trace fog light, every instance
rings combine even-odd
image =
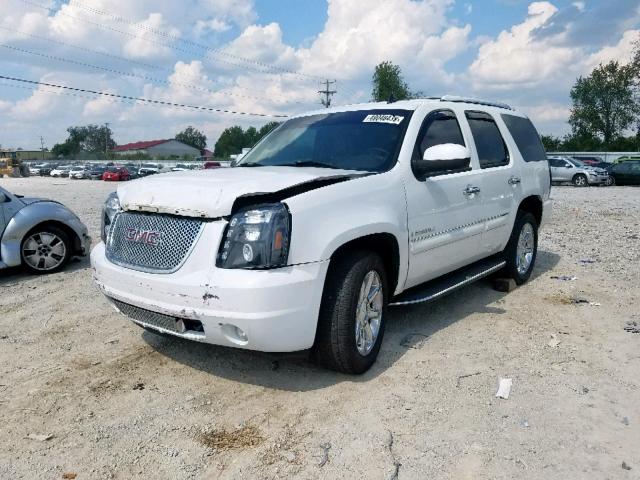
[[[248,342],[248,337],[246,333],[240,328],[234,325],[230,324],[225,324],[221,326],[221,330],[225,337],[231,342],[237,345],[246,345]]]

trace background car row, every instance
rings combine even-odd
[[[190,164],[178,164],[172,167],[168,167],[158,163],[145,163],[136,165],[135,163],[117,164],[112,162],[105,164],[67,164],[45,163],[30,166],[30,175],[34,175],[57,177],[61,177],[73,179],[85,179],[115,181],[125,181],[134,179],[140,177],[170,171],[182,171],[205,168],[215,168],[210,165]],[[220,164],[216,162],[206,162],[212,163],[219,168]]]
[[[592,185],[640,185],[640,158],[630,157],[624,157],[615,163],[604,162],[599,157],[572,157],[552,156],[548,157],[552,183],[556,184],[565,183],[571,183],[578,187],[586,187]]]

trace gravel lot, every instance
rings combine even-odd
[[[0,273],[0,479],[105,478],[400,478],[460,479],[505,478],[640,478],[640,335],[623,330],[629,321],[640,322],[640,187],[588,188],[554,187],[554,217],[542,235],[537,267],[531,282],[507,294],[494,291],[489,282],[481,282],[431,304],[392,310],[378,363],[365,376],[353,377],[320,370],[300,355],[274,356],[167,339],[145,332],[116,313],[93,286],[88,259],[79,260],[61,273],[37,278],[15,270]],[[115,184],[42,178],[4,179],[0,184],[17,193],[58,199],[74,210],[98,239],[100,206]],[[494,398],[500,376],[514,380],[509,400]],[[564,275],[578,277],[568,282],[551,277]]]

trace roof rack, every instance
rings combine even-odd
[[[465,97],[450,95],[446,95],[439,97],[440,102],[441,101],[455,102],[464,103],[468,103],[482,105],[491,106],[504,109],[513,110],[513,108],[506,104],[498,102],[487,101],[480,99],[469,97]]]

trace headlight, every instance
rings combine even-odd
[[[286,266],[288,258],[291,227],[290,215],[285,205],[281,203],[256,206],[243,210],[233,215],[226,229],[217,257],[216,265],[220,268],[265,269]]]
[[[101,233],[101,237],[102,241],[106,243],[106,240],[108,235],[109,229],[114,219],[116,214],[121,210],[119,199],[116,192],[112,192],[107,198],[103,206],[102,211]]]

